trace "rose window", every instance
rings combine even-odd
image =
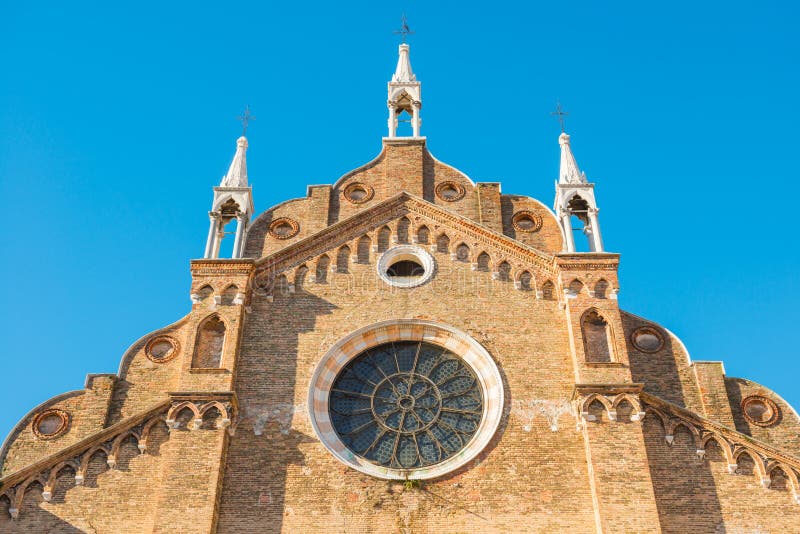
[[[474,372],[464,360],[443,347],[420,341],[399,341],[373,347],[354,358],[341,371],[330,389],[329,410],[332,424],[338,436],[353,453],[377,465],[398,469],[421,468],[439,463],[455,455],[465,448],[479,428],[483,414],[483,399],[482,388]]]

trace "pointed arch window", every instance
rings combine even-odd
[[[221,368],[226,330],[225,324],[218,316],[213,315],[202,322],[198,329],[197,337],[192,364],[192,368],[204,369]]]
[[[586,312],[582,318],[581,323],[584,345],[584,349],[586,362],[595,363],[606,363],[614,361],[613,338],[610,326],[604,317],[596,310],[593,309]]]

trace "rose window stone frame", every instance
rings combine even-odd
[[[314,431],[322,443],[337,460],[358,471],[378,478],[394,480],[425,480],[443,476],[466,465],[484,451],[496,433],[503,415],[504,395],[503,381],[498,366],[486,349],[470,336],[448,325],[426,320],[402,319],[382,322],[364,327],[350,334],[331,347],[322,358],[311,378],[308,397],[309,418]],[[360,456],[349,449],[338,435],[332,423],[330,413],[330,400],[331,388],[342,370],[353,360],[361,355],[367,350],[392,341],[420,341],[441,347],[457,355],[475,375],[480,386],[483,402],[481,419],[477,429],[465,446],[455,454],[436,464],[406,469],[379,465]]]

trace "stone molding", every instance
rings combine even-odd
[[[641,395],[646,416],[654,416],[659,420],[665,433],[664,439],[670,445],[674,442],[674,431],[681,425],[690,432],[694,441],[698,457],[704,458],[707,444],[713,440],[723,452],[728,463],[727,471],[733,475],[738,467],[738,457],[745,452],[752,460],[762,485],[768,489],[770,482],[770,476],[775,469],[780,468],[788,479],[795,502],[800,503],[800,460],[781,451],[777,448],[715,422],[700,416],[695,413],[663,400],[650,394],[642,393]]]
[[[255,261],[255,272],[259,273],[266,270],[277,274],[292,267],[297,266],[329,250],[350,242],[364,234],[379,228],[387,223],[410,213],[426,217],[432,222],[453,227],[483,247],[495,250],[502,256],[528,264],[549,275],[553,275],[556,269],[553,256],[527,246],[498,232],[489,229],[462,216],[404,192],[377,205],[324,229],[319,232],[270,255]]]
[[[159,423],[164,423],[169,432],[180,427],[175,418],[183,409],[190,409],[194,417],[187,430],[198,430],[202,422],[202,415],[212,408],[218,409],[221,415],[216,427],[233,432],[232,421],[237,412],[236,398],[232,392],[169,393],[170,398],[148,410],[119,422],[18,471],[0,479],[0,496],[6,496],[10,502],[9,513],[13,519],[17,519],[27,488],[36,482],[43,487],[42,497],[45,501],[49,501],[59,473],[69,467],[75,474],[75,485],[83,485],[89,462],[98,451],[104,452],[109,469],[116,469],[119,449],[126,439],[134,439],[141,454],[147,453],[147,441],[152,428]]]
[[[311,379],[308,398],[309,419],[318,438],[337,460],[358,471],[378,478],[400,480],[419,480],[436,478],[456,470],[471,461],[485,449],[495,434],[503,415],[504,397],[502,378],[495,362],[486,349],[470,336],[447,325],[427,320],[411,319],[402,319],[381,322],[364,327],[343,338],[329,349],[318,365]],[[371,347],[396,340],[411,341],[423,341],[444,347],[460,356],[474,371],[483,390],[484,402],[483,415],[478,429],[470,441],[458,454],[433,466],[403,470],[379,466],[353,454],[338,436],[332,425],[328,411],[328,392],[339,372],[349,361]]]

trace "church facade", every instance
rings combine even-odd
[[[421,135],[421,86],[411,67],[408,45],[403,44],[388,90],[388,133],[376,158],[330,185],[309,185],[306,198],[292,199],[255,215],[246,164],[247,138],[240,138],[229,170],[214,194],[204,258],[191,261],[191,308],[185,317],[136,341],[124,355],[117,374],[88,375],[84,389],[59,395],[32,409],[15,427],[0,449],[0,532],[179,532],[183,533],[308,532],[386,533],[559,532],[796,532],[800,527],[800,421],[795,410],[767,387],[725,374],[722,362],[692,361],[680,340],[660,324],[621,310],[617,299],[619,254],[604,251],[595,187],[579,169],[567,134],[560,135],[561,164],[553,209],[528,196],[502,193],[499,183],[475,183],[461,171],[434,158]],[[219,258],[225,235],[234,233],[231,258]],[[411,136],[399,136],[398,120],[408,116]],[[575,232],[584,232],[587,251],[577,251]]]

